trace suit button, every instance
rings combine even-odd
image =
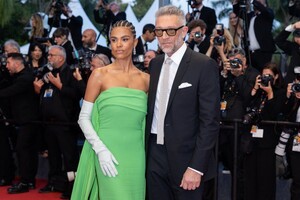
[[[165,124],[166,127],[170,126],[170,124]]]

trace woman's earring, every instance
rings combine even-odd
[[[136,48],[134,47],[133,51],[133,55],[136,55]]]

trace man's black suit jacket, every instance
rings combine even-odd
[[[109,48],[99,45],[98,44],[95,52],[96,54],[100,54],[99,53],[106,55],[111,61],[112,55],[111,50]]]
[[[147,52],[144,51],[144,45],[142,41],[141,37],[142,36],[138,37],[138,42],[135,48],[136,50],[136,55],[143,55]]]
[[[272,34],[272,29],[274,17],[274,14],[271,8],[266,7],[259,2],[255,0],[253,0],[253,5],[261,12],[257,16],[254,23],[254,29],[255,35],[260,46],[260,50],[266,52],[274,52],[276,49]],[[247,22],[247,28],[249,28],[250,22],[250,21],[255,15],[254,11],[251,12],[247,14],[247,19],[246,24]],[[234,6],[233,4],[233,11],[238,17],[240,12],[240,8],[239,4],[235,4]],[[242,17],[244,16],[239,16]]]
[[[168,160],[172,175],[175,181],[179,184],[186,169],[190,167],[204,173],[203,181],[211,178],[215,175],[216,167],[213,150],[215,146],[219,131],[219,110],[220,106],[219,87],[219,73],[217,65],[213,60],[206,56],[193,51],[188,47],[181,61],[172,86],[166,113],[164,124],[165,140],[164,144],[166,148],[168,156]],[[148,101],[148,111],[146,127],[146,141],[149,136],[152,124],[158,81],[164,59],[164,55],[160,55],[150,61],[150,83]],[[190,87],[182,88],[178,87],[183,83],[190,84]]]
[[[215,10],[211,8],[204,6],[203,6],[201,10],[200,19],[201,19],[205,22],[207,26],[206,31],[206,35],[209,36],[211,35],[214,28],[217,23],[217,19],[216,17]],[[194,19],[194,13],[192,13],[192,15],[189,21],[195,20]]]

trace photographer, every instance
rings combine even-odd
[[[246,55],[243,49],[239,48],[235,48],[228,52],[228,57],[224,62],[224,68],[221,72],[220,80],[221,92],[221,105],[220,110],[222,119],[227,119],[231,120],[236,119],[242,119],[245,113],[246,108],[249,104],[251,97],[250,93],[255,83],[255,79],[259,72],[255,69],[247,65],[247,60]],[[223,164],[225,169],[227,168],[231,173],[233,179],[234,171],[233,172],[234,165],[233,163],[234,159],[233,157],[234,153],[234,134],[233,130],[221,129],[219,136],[219,151],[220,160]],[[240,148],[239,144],[240,138],[244,131],[243,126],[240,126],[238,136],[238,148],[237,183],[237,199],[243,199],[243,178],[241,173],[243,168],[242,155],[240,152]],[[222,124],[227,125],[227,122]]]
[[[245,200],[264,199],[275,200],[276,194],[276,174],[275,155],[274,150],[278,140],[278,135],[277,135],[273,125],[260,124],[260,120],[269,120],[276,121],[284,101],[285,91],[282,87],[283,82],[280,71],[275,63],[269,63],[263,67],[262,74],[257,76],[255,84],[251,92],[252,100],[250,106],[250,110],[244,117],[244,124],[250,125],[248,132],[243,133],[242,144],[245,148],[244,171],[245,178],[244,180],[245,186]]]
[[[207,26],[206,27],[206,23],[202,20],[200,19],[198,20],[192,20],[192,21],[188,23],[189,35],[189,37],[187,41],[186,42],[191,49],[197,52],[199,52],[205,54],[207,51],[210,45],[210,37],[208,37],[205,35]]]
[[[291,176],[292,180],[290,192],[291,192],[291,199],[300,199],[300,176],[299,169],[300,165],[299,132],[299,127],[285,127],[282,132],[277,146],[275,150],[276,156],[276,161],[277,161],[284,166],[284,174],[289,176],[284,178],[290,178],[289,175]],[[299,107],[300,109],[300,67],[296,67],[294,70],[295,74],[293,75],[296,77],[293,82],[288,84],[287,89],[285,102],[282,110],[285,121],[296,122],[300,122]],[[288,167],[287,167],[283,157],[286,155],[288,163]]]
[[[103,24],[103,26],[102,30],[100,34],[103,32],[106,34],[107,46],[109,46],[109,33],[113,24],[118,21],[122,20],[126,20],[126,13],[122,11],[120,11],[120,5],[115,2],[113,2],[109,4],[104,0],[98,0],[98,1],[93,12],[95,21],[98,23]],[[99,12],[100,10],[100,14]]]
[[[62,197],[70,195],[70,188],[72,188],[72,181],[63,187],[56,182],[61,179],[60,176],[66,172],[76,171],[78,162],[77,137],[74,127],[71,127],[68,123],[76,121],[79,113],[79,101],[80,97],[75,87],[76,83],[71,70],[66,63],[66,53],[63,47],[55,45],[49,48],[48,58],[48,62],[53,67],[52,71],[45,74],[46,78],[37,80],[34,81],[34,88],[36,93],[40,95],[40,107],[43,121],[48,122],[55,122],[53,123],[46,123],[44,126],[44,130],[45,140],[48,148],[49,168],[48,181],[47,185],[39,190],[40,193],[45,193],[59,191],[63,192]]]
[[[93,70],[99,68],[103,67],[110,64],[110,60],[109,59],[106,55],[102,54],[94,54],[89,64],[90,64],[90,68],[88,69],[88,74],[86,75],[86,79],[84,79],[82,73],[87,73],[86,71],[80,71],[79,67],[78,69],[77,67],[73,73],[74,78],[77,80],[77,84],[76,84],[79,91],[81,97],[83,98],[85,93],[86,88],[87,80]]]
[[[71,43],[68,39],[69,34],[69,30],[66,28],[61,27],[59,28],[58,28],[54,31],[53,36],[55,44],[61,46],[65,49],[66,55],[66,61],[68,65],[71,65],[75,63],[75,61],[73,57],[72,53],[74,50],[74,49]]]
[[[273,41],[272,31],[274,16],[273,10],[267,6],[266,0],[233,0],[233,12],[239,17],[245,20],[246,26],[245,28],[248,33],[248,40],[246,44],[250,43],[249,47],[245,46],[244,48],[246,52],[250,51],[250,64],[261,72],[263,67],[267,63],[271,61],[273,53],[276,49],[274,39]],[[255,11],[247,12],[246,8],[250,3],[250,1],[253,5]]]
[[[60,0],[53,0],[51,4],[50,3],[50,8],[48,22],[50,29],[53,27],[64,27],[69,29],[72,41],[74,45],[74,46],[77,50],[82,48],[81,37],[82,37],[82,33],[83,19],[80,15],[75,17],[70,7],[64,3]]]
[[[188,23],[192,21],[192,20],[196,20],[201,19],[206,23],[207,27],[206,31],[206,35],[209,36],[211,35],[214,28],[217,23],[217,19],[216,17],[215,10],[211,8],[204,6],[202,2],[204,1],[202,0],[188,0],[189,7],[190,5],[192,9],[192,12],[186,14],[186,20]]]
[[[38,97],[34,94],[32,82],[34,78],[30,69],[26,68],[25,69],[23,56],[19,53],[9,53],[7,56],[7,64],[6,66],[9,72],[13,77],[13,83],[7,87],[0,90],[0,99],[8,98],[11,104],[11,108],[12,116],[16,123],[17,129],[17,135],[16,150],[18,162],[18,167],[20,175],[20,182],[8,188],[8,193],[12,194],[28,192],[30,189],[35,189],[35,177],[38,164],[36,144],[36,126],[30,122],[37,120],[38,112]]]
[[[300,66],[300,49],[299,51],[300,45],[300,21],[297,22],[288,26],[278,34],[278,35],[275,39],[275,41],[278,47],[284,51],[287,55],[291,56],[286,76],[285,77],[285,83],[289,83],[293,81],[295,79],[294,68]],[[289,37],[292,32],[293,34],[293,41],[288,40]]]
[[[230,50],[234,48],[233,41],[232,37],[227,29],[223,27],[223,24],[217,24],[215,30],[214,28],[213,33],[210,37],[210,45],[206,53],[206,55],[214,59],[218,63],[220,70],[221,71],[223,67],[223,63],[227,60],[227,55]]]

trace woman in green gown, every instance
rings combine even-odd
[[[84,99],[78,122],[86,138],[86,140],[83,148],[71,198],[73,200],[95,200],[99,199],[104,200],[145,200],[145,161],[144,138],[144,122],[146,113],[147,95],[149,80],[149,75],[140,71],[133,65],[132,58],[133,49],[137,43],[135,29],[132,23],[125,20],[116,22],[112,28],[110,38],[112,53],[115,59],[113,63],[105,67],[93,70],[88,82]]]

